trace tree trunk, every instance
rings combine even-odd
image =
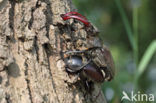
[[[70,11],[75,11],[75,10],[70,0],[0,0],[0,103],[106,103],[105,99],[101,90],[99,84],[95,84],[92,93],[88,93],[85,88],[82,82],[78,82],[75,75],[70,75],[66,72],[64,67],[65,65],[60,55],[60,51],[71,50],[74,48],[73,43],[74,39],[77,42],[81,40],[81,44],[85,45],[86,41],[84,38],[86,38],[87,33],[83,30],[79,30],[76,32],[72,32],[70,25],[74,22],[71,20],[65,22],[61,19],[60,15]],[[76,27],[81,26],[81,24],[77,23]],[[80,38],[76,40],[75,38]]]

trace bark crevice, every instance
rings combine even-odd
[[[30,31],[34,20],[34,14],[35,10],[41,6],[40,1],[41,0],[37,0],[36,3],[35,7],[32,7],[31,10],[31,17],[28,24],[28,29],[30,29]]]
[[[39,62],[39,47],[37,42],[38,40],[37,41],[37,36],[35,36],[34,41],[34,46],[36,53],[37,62]]]
[[[30,101],[32,102],[30,103],[33,103],[32,95],[30,87],[30,81],[27,77],[25,80],[26,80],[28,92]]]
[[[25,64],[25,72],[24,70],[26,84],[28,92],[29,98],[31,103],[33,103],[32,95],[30,85],[30,81],[28,77],[28,66],[27,61],[26,59],[24,66]]]
[[[50,45],[48,44],[44,44],[44,48],[46,53],[46,55],[48,59],[47,58],[48,65],[47,69],[48,69],[51,80],[51,82],[54,92],[56,95],[57,102],[55,103],[60,103],[60,101],[58,97],[58,95],[56,91],[56,85],[55,85],[53,77],[51,68],[50,67],[50,61],[49,60],[51,55],[52,57],[52,55],[49,51],[49,49]]]
[[[9,0],[11,7],[9,10],[9,25],[10,29],[13,33],[13,38],[14,36],[14,20],[15,10],[15,6],[16,2],[13,0]]]
[[[10,96],[10,95],[6,93],[5,96],[6,103],[11,103]]]
[[[46,34],[46,35],[49,39],[49,33],[50,25],[53,24],[52,20],[53,18],[52,17],[53,15],[51,6],[51,2],[48,0],[43,1],[45,0],[42,1],[46,3],[46,11],[45,9],[44,14],[46,18],[46,20],[45,25],[47,33]]]

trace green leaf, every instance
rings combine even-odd
[[[152,57],[156,51],[156,40],[152,41],[151,43],[146,50],[138,66],[137,78],[139,78],[143,72],[144,72]]]

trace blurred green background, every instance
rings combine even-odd
[[[156,0],[72,0],[78,10],[78,12],[87,17],[100,31],[100,37],[103,41],[103,43],[109,47],[112,53],[115,62],[116,68],[116,74],[114,80],[110,82],[105,82],[102,87],[104,93],[109,103],[121,103],[122,93],[124,90],[130,96],[132,90],[136,93],[140,92],[140,94],[154,94],[156,100],[156,8],[155,3],[156,5]],[[138,103],[156,103],[156,102],[148,102],[142,101]],[[126,100],[125,99],[122,103],[133,103]]]

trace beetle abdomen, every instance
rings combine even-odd
[[[104,81],[104,77],[102,73],[94,63],[90,63],[88,64],[84,67],[84,71],[87,76],[91,79],[97,82],[103,82]]]

